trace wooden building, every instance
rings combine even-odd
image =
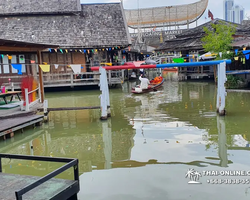
[[[217,24],[223,22],[230,26],[232,22],[228,22],[220,19],[214,19],[216,20],[210,21],[192,29],[186,30],[176,36],[176,38],[166,41],[159,47],[155,50],[157,54],[167,58],[168,62],[172,62],[171,58],[182,57],[188,62],[197,62],[202,54],[206,53],[203,48],[201,38],[205,35],[204,26],[212,30],[212,24]],[[210,66],[205,67],[199,66],[201,67],[183,68],[179,69],[179,78],[182,79],[195,78],[193,79],[200,78],[214,78],[214,67]],[[249,27],[240,25],[235,23],[236,27],[236,33],[234,36],[234,41],[233,45],[235,44],[234,48],[241,48],[245,43],[245,45],[249,43],[250,29]],[[233,69],[233,65],[231,68]]]
[[[122,62],[122,50],[129,46],[131,42],[126,22],[123,8],[121,3],[99,4],[80,4],[80,0],[61,0],[59,4],[57,0],[27,0],[19,1],[11,0],[7,2],[0,2],[0,12],[1,38],[7,40],[13,40],[30,43],[56,45],[60,48],[48,48],[42,52],[42,61],[50,65],[50,71],[44,74],[45,87],[71,85],[72,69],[67,65],[74,64],[81,65],[81,73],[91,74],[90,69],[91,66],[98,66],[102,63],[113,63],[118,64]],[[36,53],[30,52],[21,55],[20,61],[20,54],[14,53],[8,53],[13,58],[12,62],[19,62],[24,63],[23,74],[30,75],[35,75],[38,67]],[[10,78],[17,75],[15,71],[13,71],[5,65],[0,72],[0,76]],[[11,60],[7,59],[7,52],[2,52],[1,64],[9,64]],[[98,84],[98,81],[94,81],[88,84]],[[66,80],[71,83],[65,85]]]

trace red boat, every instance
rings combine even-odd
[[[152,82],[154,81],[150,81],[150,83],[147,89],[142,89],[138,86],[132,88],[131,92],[135,94],[141,94],[150,92],[155,91],[162,86],[165,80],[166,79],[162,79],[161,82],[160,82],[156,84]]]

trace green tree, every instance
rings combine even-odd
[[[205,36],[201,39],[203,47],[205,50],[205,51],[218,54],[217,57],[217,59],[221,59],[219,55],[219,52],[222,52],[222,58],[225,59],[227,59],[233,55],[227,54],[227,51],[230,51],[232,48],[231,43],[232,45],[233,40],[233,36],[236,32],[236,26],[232,24],[229,25],[222,22],[221,22],[217,24],[211,24],[212,29],[207,28],[209,27],[205,27],[204,26]]]

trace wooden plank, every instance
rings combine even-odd
[[[31,125],[43,120],[43,115],[27,115],[29,116],[25,116],[13,118],[0,120],[0,125],[1,123],[0,130],[0,136],[4,135],[23,128]]]
[[[53,111],[62,111],[69,110],[67,111],[72,110],[79,110],[94,109],[101,109],[101,107],[99,106],[94,106],[90,107],[64,107],[52,108],[48,108],[47,110],[48,112]],[[43,110],[43,108],[38,109],[41,113]]]
[[[79,190],[79,182],[77,181],[62,179],[56,179],[54,178],[39,186],[23,195],[23,199],[28,200],[34,200],[51,199],[56,196],[60,196],[66,191],[70,189],[71,189],[73,193],[77,193]],[[15,196],[15,191],[17,191],[23,188],[32,183],[36,182],[41,177],[30,176],[20,175],[8,174],[0,173],[0,199],[8,200],[12,200],[16,199]],[[65,197],[60,199],[65,199],[70,198],[65,195]]]

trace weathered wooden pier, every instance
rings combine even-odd
[[[46,157],[28,156],[20,155],[0,154],[0,186],[1,190],[0,195],[0,199],[9,200],[20,200],[24,199],[31,200],[37,199],[36,200],[52,199],[57,200],[77,200],[77,193],[80,191],[79,176],[78,159],[62,158]],[[66,164],[52,172],[48,174],[43,177],[32,176],[28,175],[20,175],[3,173],[4,171],[3,159],[13,160],[14,159],[23,160],[42,161],[49,162],[66,163]],[[54,178],[54,177],[71,168],[73,166],[74,174],[73,180],[62,179]]]
[[[38,115],[30,114],[30,115],[15,117],[14,118],[0,119],[1,126],[0,127],[0,137],[3,137],[4,140],[8,138],[12,138],[14,136],[15,132],[20,130],[23,131],[23,129],[29,126],[39,126],[43,120],[43,115]]]

